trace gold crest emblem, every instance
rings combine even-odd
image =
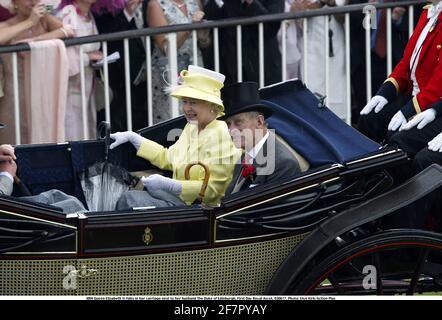
[[[142,238],[143,242],[147,245],[149,245],[152,240],[153,240],[153,236],[151,232],[151,229],[148,227],[146,227],[146,230],[145,228],[143,236]]]

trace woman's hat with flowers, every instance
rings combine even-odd
[[[188,70],[181,71],[178,85],[170,88],[170,92],[171,96],[178,98],[188,97],[205,101],[212,103],[218,106],[219,112],[224,110],[223,102],[221,99],[221,89],[224,85],[225,76],[223,74],[207,69],[189,64]]]

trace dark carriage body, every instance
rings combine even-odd
[[[65,215],[54,207],[37,205],[12,197],[0,197],[0,266],[1,270],[0,295],[36,294],[77,295],[107,294],[170,295],[225,295],[262,294],[284,260],[293,255],[298,243],[332,218],[353,207],[361,206],[395,187],[401,179],[396,179],[394,171],[408,159],[401,150],[384,149],[359,134],[336,117],[326,108],[298,81],[291,81],[261,90],[263,101],[273,107],[274,115],[269,121],[270,126],[311,165],[308,170],[278,183],[261,186],[224,198],[219,208],[196,205],[185,207],[143,209],[119,212],[95,212]],[[104,140],[60,144],[20,146],[16,148],[19,170],[18,174],[34,195],[55,187],[84,201],[78,175],[86,167],[104,159]],[[110,161],[133,172],[154,170],[150,164],[136,156],[132,145],[126,144],[110,152]],[[165,145],[172,145],[175,129],[184,127],[185,118],[178,118],[140,131],[142,135]],[[280,279],[273,280],[271,293],[278,293],[278,283],[289,276],[282,271]],[[342,227],[343,232],[350,231]]]

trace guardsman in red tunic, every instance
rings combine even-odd
[[[403,58],[396,66],[390,76],[384,83],[375,95],[362,110],[358,126],[360,131],[375,141],[381,142],[385,137],[388,131],[396,131],[401,128],[406,129],[407,122],[417,115],[428,109],[432,110],[425,113],[425,119],[436,116],[436,111],[432,108],[432,104],[439,101],[442,96],[442,65],[440,61],[442,57],[442,0],[433,0],[431,5],[425,6],[414,32],[405,49]]]

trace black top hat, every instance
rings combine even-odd
[[[246,112],[250,112],[255,111],[263,113],[265,118],[271,117],[272,113],[272,109],[262,103],[259,96],[258,85],[256,82],[242,82],[230,85],[229,85],[221,89],[221,98],[222,98],[225,110],[224,109],[225,115],[219,119],[225,119],[228,117],[241,113]]]

